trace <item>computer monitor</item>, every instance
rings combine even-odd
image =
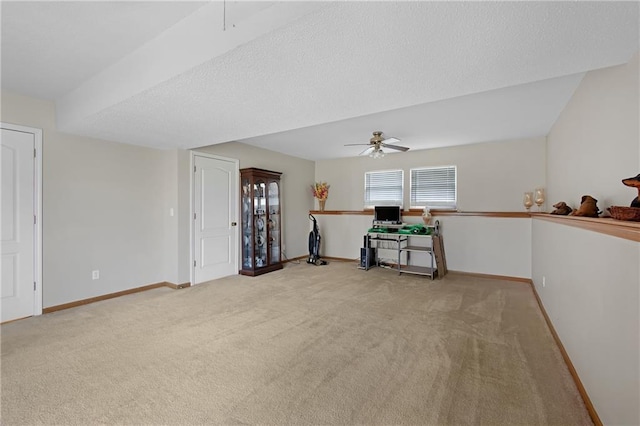
[[[401,206],[374,206],[374,221],[380,223],[397,224],[401,223]]]

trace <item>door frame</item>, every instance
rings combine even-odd
[[[0,122],[0,128],[8,130],[32,134],[34,135],[34,146],[35,150],[34,155],[34,214],[35,218],[34,231],[34,278],[35,282],[33,316],[42,315],[43,303],[43,294],[42,251],[42,232],[43,228],[42,199],[42,129]]]
[[[195,203],[195,186],[194,177],[195,157],[202,157],[234,163],[234,186],[233,191],[236,204],[236,214],[235,221],[239,223],[239,192],[240,188],[239,165],[239,160],[222,156],[195,151],[190,151],[190,166],[189,170],[190,180],[190,212],[189,216],[190,230],[190,243],[189,247],[190,255],[189,257],[190,261],[189,267],[190,273],[190,281],[192,286],[197,284],[195,281],[195,269],[194,265],[195,255],[195,229],[194,225]],[[234,237],[236,241],[235,266],[235,270],[239,272],[239,226],[235,226]]]

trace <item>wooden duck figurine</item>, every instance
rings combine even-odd
[[[638,196],[632,200],[630,207],[633,207],[640,208],[640,174],[637,175],[637,176],[625,179],[622,180],[622,183],[627,186],[636,188],[638,191]]]

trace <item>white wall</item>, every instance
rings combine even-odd
[[[190,204],[191,196],[191,178],[192,174],[191,167],[191,159],[190,152],[185,150],[178,150],[176,159],[177,163],[178,197],[177,203],[178,219],[178,245],[174,248],[177,252],[177,279],[176,284],[180,284],[190,282],[191,270],[192,270],[190,254],[190,250],[191,238],[190,234],[191,214]]]
[[[640,243],[589,231],[534,219],[532,257],[534,285],[602,421],[606,424],[640,424],[640,353],[640,294]],[[636,175],[640,170],[638,54],[629,64],[590,72],[585,77],[548,136],[548,191],[550,201],[565,200],[576,205],[582,195],[589,194],[598,198],[601,210],[610,205],[628,205],[636,192],[619,183],[622,178]],[[546,287],[542,286],[542,277],[546,277]]]
[[[640,399],[639,383],[640,341],[639,293],[640,275],[637,265],[640,254],[640,243],[554,223],[533,219],[533,279],[544,306],[582,382],[600,417],[605,424],[620,425],[636,425],[640,423],[638,403]],[[546,286],[542,286],[544,276]]]
[[[445,217],[440,219],[442,224],[442,233],[445,245],[447,263],[449,270],[524,278],[531,278],[531,220],[527,218],[464,217]]]
[[[310,186],[314,181],[314,162],[236,142],[230,142],[196,149],[196,151],[205,152],[239,160],[240,168],[254,167],[281,172],[281,183],[282,221],[283,225],[282,234],[284,243],[283,248],[287,257],[291,258],[308,254],[308,240],[309,226],[308,211],[313,208],[313,198],[310,191]]]
[[[164,221],[164,265],[165,281],[176,284],[182,284],[190,281],[190,227],[190,212],[189,208],[190,196],[190,161],[189,150],[162,150],[163,160],[164,192],[164,209],[163,213]],[[173,217],[169,214],[173,209]]]
[[[315,180],[328,182],[331,186],[326,206],[326,210],[362,210],[364,197],[364,175],[366,171],[396,169],[404,169],[404,207],[409,208],[409,191],[410,169],[419,167],[457,165],[458,211],[524,211],[522,200],[524,191],[533,191],[535,187],[545,186],[546,143],[544,138],[532,139],[483,143],[463,146],[390,154],[379,160],[373,160],[369,156],[317,161],[316,165]]]
[[[638,99],[639,60],[637,53],[629,64],[588,72],[548,136],[547,175],[549,202],[565,201],[573,207],[578,207],[582,195],[589,194],[599,200],[598,205],[603,212],[611,205],[628,206],[637,194],[637,190],[623,186],[621,179],[637,175],[640,171],[640,130],[638,124],[640,113]]]
[[[164,213],[163,217],[164,226],[163,263],[165,280],[174,283],[178,283],[177,259],[178,235],[179,231],[178,224],[178,182],[177,175],[178,169],[177,154],[177,150],[167,150],[162,153],[163,161],[163,182],[164,200],[163,209]],[[173,215],[169,214],[173,210]]]
[[[52,102],[38,100],[3,92],[1,121],[43,129],[43,306],[48,307],[163,281],[165,277],[164,261],[165,227],[165,159],[162,151],[65,134],[57,131],[54,121],[54,106]],[[91,270],[100,270],[100,280],[91,280]]]
[[[449,270],[524,278],[531,278],[531,220],[526,218],[463,217],[446,216],[432,218],[439,221],[444,241],[447,264]],[[366,215],[330,215],[316,214],[321,236],[321,255],[349,259],[359,258],[364,236],[371,226],[372,216]],[[404,223],[421,223],[421,217],[410,216],[403,219]],[[379,256],[395,258],[396,254],[383,252]],[[429,259],[425,257],[423,260],[425,267]]]

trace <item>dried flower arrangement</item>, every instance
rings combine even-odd
[[[313,195],[313,196],[319,200],[327,200],[330,186],[325,182],[317,182],[310,186],[311,187]]]

